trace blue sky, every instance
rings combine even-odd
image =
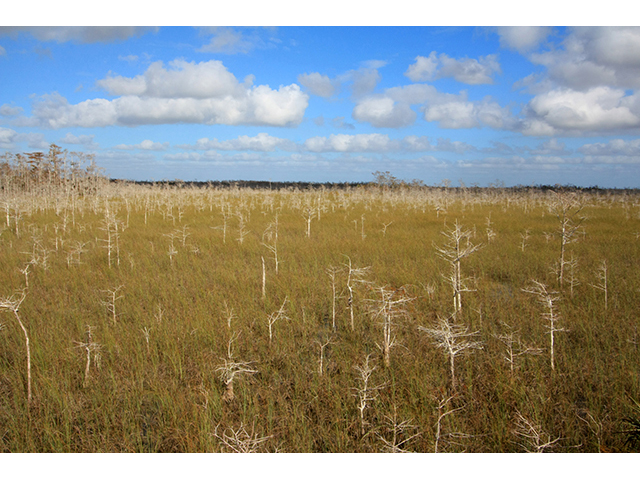
[[[255,27],[0,27],[0,153],[46,150],[51,142],[69,150],[95,154],[96,163],[111,177],[144,180],[181,179],[186,180],[371,181],[373,171],[382,170],[406,180],[419,179],[432,186],[448,178],[452,183],[484,186],[500,180],[507,185],[556,184],[640,188],[640,27]]]

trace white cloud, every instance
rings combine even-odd
[[[452,141],[446,138],[438,138],[435,145],[425,136],[419,136],[411,135],[403,138],[402,141],[402,150],[407,152],[428,151],[451,152],[462,154],[469,151],[473,151],[477,150],[476,147],[464,142],[458,141]]]
[[[505,26],[496,28],[497,32],[500,37],[500,43],[502,47],[524,53],[535,49],[551,34],[552,30],[550,27],[522,26]]]
[[[529,92],[536,96],[523,108],[524,117],[519,128],[524,134],[544,136],[563,134],[576,135],[597,132],[609,134],[613,132],[626,133],[637,131],[640,126],[640,98],[634,90],[640,88],[640,27],[575,27],[567,30],[567,35],[558,46],[542,53],[532,53],[529,57],[533,63],[547,67],[546,75],[531,76],[517,84],[528,87]]]
[[[627,141],[620,139],[613,139],[606,143],[585,144],[577,150],[585,155],[598,156],[607,156],[611,155],[630,156],[638,157],[640,160],[640,139],[638,139]]]
[[[424,116],[425,120],[439,122],[440,127],[456,129],[461,128],[473,128],[479,126],[477,115],[474,111],[474,106],[471,102],[465,101],[458,101],[456,102],[450,102],[433,105],[426,108]]]
[[[360,99],[353,110],[352,116],[355,120],[369,123],[375,127],[394,128],[403,127],[413,124],[418,115],[411,109],[411,105],[418,105],[441,96],[432,85],[416,84],[402,87],[395,87],[387,89],[383,94],[373,95]]]
[[[95,135],[75,135],[71,133],[67,133],[63,138],[59,140],[60,143],[67,144],[82,145],[90,147],[95,147],[97,146],[94,142]]]
[[[107,78],[97,81],[96,84],[99,88],[106,90],[110,95],[118,96],[123,95],[142,95],[146,90],[146,80],[144,76],[140,75],[133,78],[128,78],[120,76],[115,77],[110,74]]]
[[[637,129],[640,125],[640,101],[636,95],[625,95],[624,90],[607,87],[596,87],[584,92],[576,91],[562,87],[537,96],[530,101],[525,110],[527,117],[524,121],[522,130],[525,135],[549,135],[561,133],[578,134],[587,132],[600,131],[604,132],[629,129]]]
[[[10,149],[15,148],[17,143],[27,143],[28,148],[37,149],[46,149],[49,147],[49,143],[47,143],[43,134],[30,132],[31,133],[19,133],[11,129],[0,127],[0,147],[3,148]]]
[[[79,126],[84,127],[101,127],[116,124],[118,119],[116,103],[103,99],[94,99],[85,101],[75,105],[70,105],[66,99],[57,93],[51,94],[43,95],[39,101],[34,102],[32,109],[36,123],[49,128],[59,128]]]
[[[4,47],[0,46],[0,56],[2,56],[6,55],[6,49]]]
[[[501,69],[496,55],[488,55],[477,60],[469,58],[457,59],[452,58],[443,53],[436,57],[436,51],[432,51],[428,57],[417,56],[415,63],[409,66],[408,70],[403,74],[411,80],[415,82],[421,82],[428,81],[440,78],[452,78],[462,83],[473,85],[494,83],[492,76],[496,73],[500,73]]]
[[[381,79],[380,75],[377,69],[371,68],[363,68],[352,72],[351,78],[353,82],[351,88],[353,95],[357,98],[368,94],[372,92],[380,81]]]
[[[333,96],[337,92],[336,81],[332,81],[328,76],[319,74],[317,71],[309,74],[302,74],[298,76],[298,82],[309,90],[311,94],[326,98]]]
[[[240,32],[230,28],[219,28],[214,33],[209,44],[202,47],[199,51],[213,53],[246,53],[253,47],[252,43],[246,40]]]
[[[562,48],[556,48],[546,52],[530,55],[531,62],[547,67],[549,78],[559,85],[581,90],[586,90],[596,86],[605,86],[624,88],[640,88],[640,27],[576,27],[569,30],[569,33],[562,43]]]
[[[225,27],[208,27],[200,30],[205,35],[212,35],[209,43],[198,49],[199,52],[225,54],[245,54],[257,48],[267,48],[280,42],[271,36],[274,29],[261,29],[241,30],[237,28]],[[266,33],[267,39],[263,38]]]
[[[585,50],[589,56],[599,63],[609,65],[620,67],[640,67],[640,27],[580,27],[575,29],[576,35],[585,44]]]
[[[265,152],[274,151],[277,149],[291,151],[296,150],[296,146],[292,141],[285,139],[271,136],[263,132],[255,136],[251,137],[243,135],[235,139],[220,141],[216,139],[211,140],[207,138],[203,138],[198,140],[195,145],[185,145],[177,146],[180,148],[204,150],[244,151],[242,150]]]
[[[15,107],[8,104],[3,104],[0,108],[0,115],[5,116],[15,116],[21,113],[22,113],[23,109],[20,107]]]
[[[16,140],[17,132],[11,129],[0,127],[0,145],[4,148],[11,148]]]
[[[424,120],[439,122],[439,127],[451,129],[470,128],[487,126],[496,129],[510,129],[515,122],[508,109],[501,106],[489,97],[487,97],[481,101],[469,101],[465,92],[456,97],[448,96],[442,96],[426,106],[424,110]]]
[[[140,36],[148,32],[158,32],[158,27],[115,26],[44,26],[40,27],[0,27],[0,35],[15,35],[21,32],[27,32],[39,41],[47,42],[54,41],[58,43],[62,43],[71,41],[79,43],[105,43],[117,41],[122,41],[134,36]]]
[[[436,149],[434,147],[427,136],[419,136],[412,135],[404,137],[403,142],[403,148],[407,151],[413,152],[424,151],[432,151]]]
[[[161,98],[207,98],[241,94],[245,87],[239,83],[235,76],[227,70],[220,61],[212,60],[207,62],[195,63],[179,59],[169,62],[169,68],[165,68],[162,61],[153,62],[144,74],[131,78],[110,76],[96,82],[97,86],[104,89],[112,95],[131,95]]]
[[[354,135],[338,134],[334,134],[329,137],[315,137],[307,139],[304,143],[305,150],[315,152],[383,152],[400,150],[400,142],[396,140],[391,140],[386,134],[373,133],[375,134],[360,134]]]
[[[469,101],[466,92],[462,92],[458,95],[439,92],[432,85],[422,84],[414,84],[403,87],[395,87],[385,90],[383,94],[369,96],[362,99],[354,107],[352,115],[355,120],[369,123],[375,127],[398,128],[414,124],[418,114],[410,107],[414,105],[423,105],[423,118],[428,121],[439,122],[440,127],[453,129],[481,127],[486,126],[497,129],[512,129],[515,122],[508,108],[502,107],[489,96],[480,101]]]
[[[435,50],[430,53],[429,57],[417,56],[414,64],[410,65],[404,75],[414,82],[422,82],[429,81],[433,79],[438,66],[438,61]]]
[[[209,124],[292,126],[301,122],[308,104],[308,95],[302,92],[298,85],[281,86],[275,90],[266,85],[251,86],[253,79],[251,75],[242,85],[219,61],[203,62],[199,64],[177,60],[170,63],[170,69],[166,69],[161,61],[153,63],[144,74],[131,78],[110,76],[96,83],[112,94],[121,96],[113,100],[91,99],[71,106],[64,97],[57,94],[45,95],[32,106],[36,123],[49,128],[80,127],[96,127],[112,125],[127,125],[189,123]]]
[[[451,77],[462,83],[473,85],[493,83],[492,74],[501,72],[500,66],[497,60],[497,55],[488,55],[484,57],[479,57],[479,60],[467,58],[457,60],[449,57],[445,54],[440,54],[439,59],[442,66],[438,72],[438,78],[442,78]]]
[[[117,145],[113,148],[120,150],[138,150],[157,151],[161,151],[166,150],[169,146],[169,142],[162,142],[164,143],[155,142],[147,139],[136,145],[129,145],[123,144]]]
[[[460,154],[477,149],[467,143],[438,137],[437,144],[433,144],[428,137],[411,135],[398,139],[392,139],[386,134],[333,134],[327,137],[319,136],[309,138],[301,144],[282,138],[274,137],[264,132],[252,137],[243,135],[236,138],[222,141],[217,139],[201,138],[195,144],[183,145],[176,145],[177,148],[188,150],[221,151],[239,151],[272,152],[277,150],[293,152],[293,155],[298,155],[302,152],[327,153],[352,153],[356,152],[371,153],[385,153],[392,152],[405,153],[431,151],[455,152]],[[134,148],[134,146],[119,146],[118,148]]]
[[[375,127],[392,128],[404,127],[414,123],[417,115],[407,103],[399,103],[387,96],[380,96],[373,96],[362,99],[353,109],[352,116],[356,120],[362,122],[367,122]]]

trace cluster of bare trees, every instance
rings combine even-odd
[[[49,194],[62,191],[68,193],[73,192],[83,194],[97,191],[107,180],[95,163],[93,155],[80,152],[69,152],[52,143],[48,152],[16,153],[18,154],[6,153],[0,158],[0,191],[10,194],[39,192]]]

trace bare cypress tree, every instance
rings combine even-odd
[[[604,294],[604,298],[605,310],[609,309],[608,308],[608,268],[606,260],[603,260],[598,270],[597,279],[600,281],[596,284],[591,284],[591,286],[597,289],[602,291]]]
[[[369,364],[370,356],[372,355],[367,355],[363,364],[361,365],[355,365],[354,368],[359,374],[359,387],[352,388],[357,392],[353,395],[358,398],[358,405],[361,427],[361,433],[364,437],[365,431],[364,410],[377,398],[379,389],[384,388],[385,384],[383,384],[376,386],[372,386],[370,382],[372,373],[375,371],[376,367]]]
[[[394,332],[395,321],[399,318],[408,315],[404,307],[414,299],[408,296],[403,288],[398,289],[394,289],[390,287],[378,287],[380,298],[373,301],[373,306],[372,311],[374,318],[379,320],[383,331],[383,340],[381,345],[376,344],[382,351],[385,368],[390,366],[390,351],[397,341]]]
[[[233,389],[233,384],[235,377],[244,374],[254,374],[259,371],[250,367],[255,362],[236,362],[225,359],[224,364],[215,370],[220,372],[220,378],[225,386],[225,391],[222,398],[225,402],[229,402],[233,401],[235,397]]]
[[[546,312],[542,314],[542,317],[548,321],[547,329],[550,335],[550,361],[552,370],[555,370],[555,352],[554,348],[555,332],[565,331],[566,330],[557,326],[560,316],[558,315],[556,304],[560,299],[558,292],[552,291],[548,291],[546,285],[540,282],[533,280],[533,284],[530,288],[522,289],[525,292],[536,295],[540,304],[546,309]]]
[[[560,256],[558,268],[558,281],[561,288],[563,286],[565,266],[567,262],[565,261],[566,247],[569,243],[573,242],[575,234],[586,217],[579,215],[585,205],[583,199],[574,193],[563,193],[553,191],[555,198],[550,208],[551,212],[555,215],[560,223],[558,233],[561,242],[560,249]]]
[[[367,273],[370,267],[353,268],[350,257],[347,256],[348,262],[343,265],[347,268],[347,288],[349,293],[348,296],[348,304],[350,311],[350,322],[352,332],[355,328],[354,313],[354,288],[356,284],[370,283],[364,280],[364,277]]]
[[[464,286],[464,280],[461,269],[461,260],[467,257],[476,251],[481,248],[482,244],[475,245],[471,243],[472,231],[463,229],[456,220],[454,227],[450,230],[442,233],[448,240],[446,244],[442,247],[435,247],[439,255],[451,264],[451,272],[449,277],[445,277],[452,286],[453,292],[454,315],[457,315],[461,310],[461,304],[462,292],[473,291]]]
[[[0,309],[4,309],[12,311],[18,323],[24,334],[27,359],[27,401],[30,405],[32,398],[31,364],[30,345],[28,332],[20,317],[18,312],[20,307],[26,296],[26,289],[21,292],[20,298],[16,298],[16,294],[8,298],[0,299]]]
[[[455,364],[455,358],[460,355],[467,353],[471,350],[484,348],[481,341],[472,340],[480,331],[470,332],[468,327],[455,322],[455,314],[450,317],[443,318],[439,316],[438,325],[434,328],[422,327],[418,327],[419,330],[423,331],[433,338],[437,346],[442,349],[449,358],[452,389],[456,389]]]

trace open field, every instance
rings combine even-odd
[[[5,182],[0,202],[5,214],[0,229],[0,450],[7,452],[214,452],[225,451],[344,452],[413,451],[418,452],[635,451],[637,446],[625,432],[640,415],[640,359],[638,326],[640,306],[640,195],[630,192],[434,188],[375,185],[337,189],[180,188],[166,185],[144,186],[98,182],[85,192],[60,185],[20,190]]]

